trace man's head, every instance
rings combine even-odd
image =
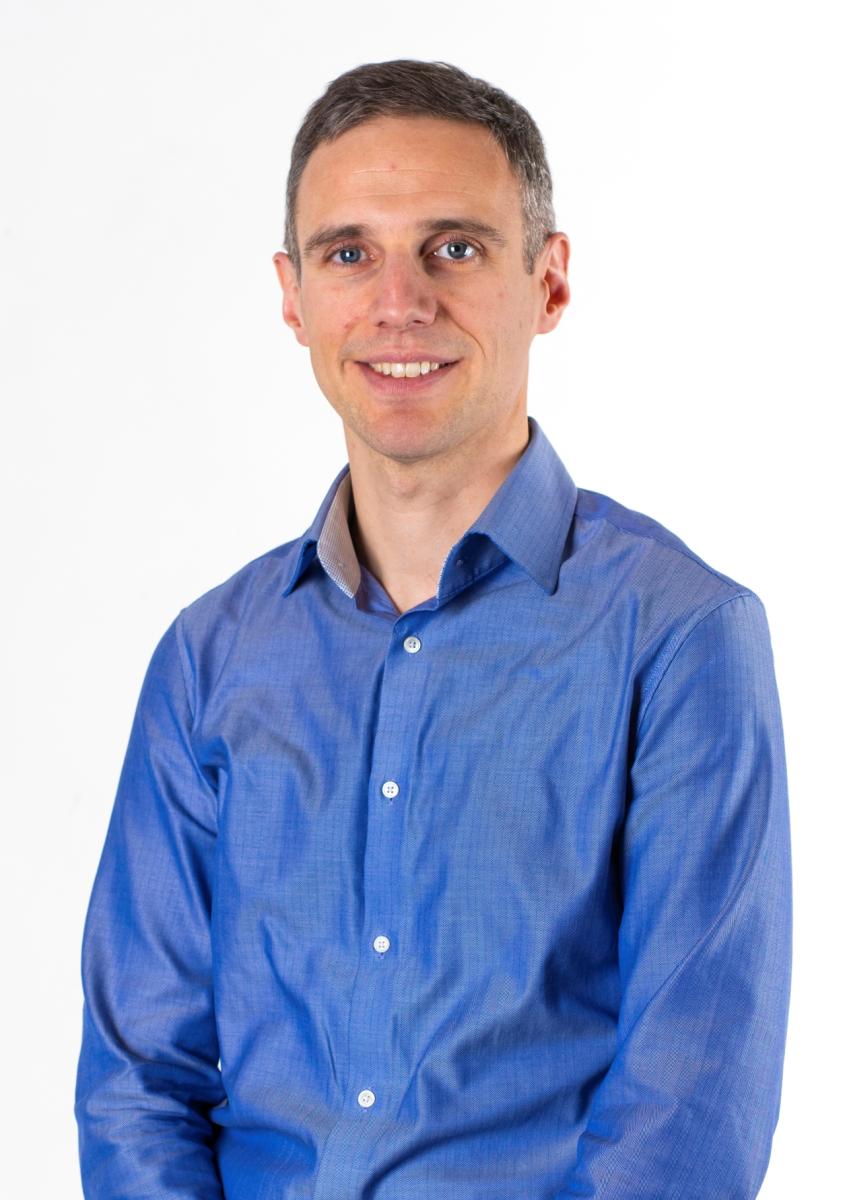
[[[309,347],[317,383],[343,420],[347,437],[379,455],[406,462],[478,452],[504,438],[513,443],[524,430],[529,346],[535,334],[554,328],[568,300],[568,239],[553,229],[549,174],[539,133],[529,115],[502,92],[447,65],[404,61],[359,67],[335,80],[311,109],[295,141],[288,187],[287,251],[274,256],[284,295],[283,314],[301,344]]]
[[[302,264],[297,234],[297,196],[304,168],[317,146],[379,116],[422,116],[474,123],[487,128],[500,146],[518,180],[524,225],[524,255],[526,270],[530,273],[548,235],[555,229],[551,176],[541,135],[530,113],[503,91],[447,63],[397,60],[358,66],[335,79],[309,109],[294,140],[286,190],[285,247],[298,275]]]

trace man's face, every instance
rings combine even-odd
[[[525,418],[529,346],[535,334],[554,328],[569,298],[566,277],[568,245],[562,233],[551,237],[529,276],[523,261],[524,230],[519,185],[500,147],[483,126],[428,117],[376,118],[316,148],[303,171],[296,208],[302,276],[297,280],[287,254],[274,256],[285,295],[283,313],[301,344],[308,346],[318,385],[343,420],[347,438],[358,438],[377,453],[408,462],[445,454],[465,443],[479,445]]]

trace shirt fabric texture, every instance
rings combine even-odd
[[[82,944],[83,1022],[75,1101],[84,1195],[93,1200],[746,1200],[759,1192],[778,1118],[790,983],[792,919],[789,821],[781,721],[765,608],[753,592],[710,567],[656,521],[575,484],[533,416],[526,449],[484,510],[445,557],[435,596],[400,614],[377,579],[358,564],[349,531],[349,464],[336,477],[305,534],[264,554],[182,609],[156,645],[144,679],[87,912]]]

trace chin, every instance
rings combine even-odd
[[[420,403],[372,404],[368,398],[345,396],[342,402],[330,400],[343,422],[348,440],[349,434],[373,452],[398,461],[412,462],[443,454],[462,442],[471,430],[466,428],[467,411],[452,397],[444,397],[440,404]]]
[[[424,459],[443,452],[450,444],[449,430],[442,425],[428,421],[415,420],[412,415],[396,413],[372,421],[352,425],[355,435],[375,452],[395,460],[409,462]]]

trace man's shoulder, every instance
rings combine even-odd
[[[644,598],[657,597],[664,612],[672,609],[677,617],[701,611],[737,596],[754,594],[746,585],[715,567],[692,549],[680,536],[651,516],[627,506],[612,497],[592,490],[579,488],[575,513],[575,528],[573,540],[573,561],[580,556],[594,567],[602,562],[608,564],[621,591]]]
[[[178,619],[189,632],[201,637],[205,633],[238,624],[255,607],[283,599],[283,592],[291,573],[302,539],[301,535],[264,552],[248,561],[223,580],[186,603],[179,613]]]

